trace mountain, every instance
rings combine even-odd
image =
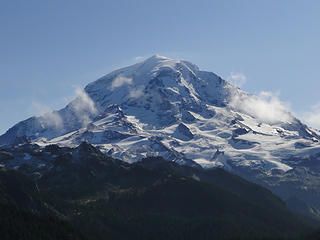
[[[32,150],[39,156],[49,153],[57,156],[49,160],[51,167],[42,171],[41,176],[33,175],[28,177],[14,170],[9,171],[4,169],[0,170],[0,200],[5,199],[0,205],[0,222],[4,223],[0,231],[13,236],[32,236],[36,239],[55,239],[59,236],[63,239],[85,239],[190,239],[285,239],[312,232],[319,222],[294,214],[288,209],[283,201],[261,186],[249,182],[220,168],[209,170],[191,167],[164,160],[160,157],[153,157],[131,164],[107,156],[91,145],[84,142],[76,148],[62,148],[54,144],[38,151]],[[9,232],[15,226],[22,231]],[[52,218],[47,217],[49,208]],[[45,210],[38,206],[46,206]]]
[[[39,189],[32,179],[16,171],[0,168],[0,235],[2,240],[21,239],[29,240],[40,239],[60,239],[72,239],[76,240],[85,239],[76,228],[64,219],[62,221],[60,214],[45,202],[44,202]]]
[[[2,240],[22,239],[27,240],[47,239],[50,240],[82,240],[86,239],[81,235],[79,230],[77,230],[69,223],[56,218],[50,217],[43,217],[27,211],[19,209],[14,206],[9,205],[4,205],[0,204],[0,235]]]
[[[109,156],[131,163],[150,157],[160,156],[169,161],[197,168],[223,168],[269,188],[285,200],[295,198],[304,202],[313,209],[320,209],[320,154],[320,132],[308,127],[276,103],[269,101],[267,93],[261,97],[249,94],[213,73],[200,70],[197,66],[189,62],[156,55],[140,63],[114,71],[87,85],[79,95],[63,109],[45,114],[39,117],[32,117],[15,125],[0,137],[0,144],[3,148],[0,153],[1,165],[10,168],[18,168],[22,166],[30,172],[40,172],[50,166],[49,162],[27,152],[19,152],[19,148],[11,151],[5,150],[28,142],[41,148],[55,144],[64,147],[76,147],[83,141],[90,143]]]

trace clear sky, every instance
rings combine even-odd
[[[232,74],[246,80],[242,87],[246,91],[257,94],[262,91],[266,91],[280,94],[279,98],[291,106],[291,110],[304,120],[320,128],[320,75],[320,1],[316,0],[210,0],[206,1],[196,0],[113,0],[0,0],[0,134],[19,121],[46,110],[62,108],[74,95],[75,86],[81,87],[116,68],[135,63],[139,59],[151,56],[156,53],[174,58],[180,58],[193,62],[202,69],[212,71],[226,79]]]

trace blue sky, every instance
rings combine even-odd
[[[320,61],[320,1],[302,0],[224,0],[218,1],[136,0],[118,1],[86,0],[54,0],[50,1],[36,0],[0,0],[0,133],[4,132],[15,123],[46,110],[61,108],[74,97],[74,90],[77,85],[81,87],[116,68],[135,63],[138,56],[145,58],[156,53],[174,58],[182,58],[196,64],[202,69],[212,71],[227,79],[232,75],[244,79],[242,88],[248,92],[258,94],[262,91],[272,92],[288,105],[293,112],[305,121],[314,126],[320,128],[320,81],[319,77]]]

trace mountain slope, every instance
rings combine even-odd
[[[0,204],[0,235],[2,240],[22,239],[27,240],[47,239],[50,240],[83,240],[85,239],[71,224],[56,218],[50,217],[46,217],[40,216],[30,212],[20,209],[14,206],[8,205],[4,205]]]
[[[64,109],[50,113],[40,117],[34,117],[17,124],[6,133],[0,137],[0,144],[13,144],[18,137],[26,137],[42,146],[53,143],[68,146],[77,146],[84,140],[96,145],[114,157],[129,161],[136,161],[148,156],[162,156],[169,160],[177,161],[183,163],[190,163],[189,159],[205,167],[222,167],[229,169],[240,166],[269,172],[273,170],[287,171],[299,162],[285,161],[292,156],[311,154],[320,151],[318,142],[319,138],[316,131],[308,128],[288,113],[283,112],[282,117],[276,121],[267,117],[263,119],[255,114],[240,107],[241,103],[258,100],[255,96],[249,95],[212,73],[199,70],[197,66],[185,61],[171,59],[156,55],[145,61],[126,68],[117,70],[87,85],[84,91]]]
[[[61,219],[61,215],[55,210],[43,201],[43,198],[36,185],[30,178],[16,171],[7,171],[6,169],[0,168],[0,235],[2,240],[17,239],[24,239],[28,240],[41,239],[85,239],[80,233],[80,231],[73,227],[70,222]]]
[[[29,155],[38,157],[48,164],[37,172],[27,167],[21,167],[20,172],[1,169],[0,174],[0,208],[5,208],[0,215],[2,229],[6,236],[21,236],[39,238],[56,238],[68,236],[72,239],[81,239],[81,235],[69,225],[76,225],[88,239],[236,239],[280,239],[310,233],[319,223],[310,219],[294,214],[287,208],[284,202],[263,187],[249,182],[222,169],[205,169],[176,164],[159,157],[146,158],[139,162],[131,164],[109,157],[90,144],[83,142],[76,148],[69,148],[51,145],[43,149],[37,148],[33,145],[15,147],[15,151],[21,149],[28,150]],[[16,234],[10,233],[10,229],[15,226],[22,230]],[[11,151],[6,154],[14,157],[18,153]],[[56,218],[56,216],[68,220],[67,224]],[[29,177],[20,173],[25,172]]]
[[[294,236],[312,231],[319,223],[294,214],[287,209],[285,203],[266,189],[220,169],[208,170],[181,165],[158,158],[149,158],[133,164],[129,164],[119,160],[108,157],[88,143],[83,143],[75,149],[68,149],[52,146],[45,150],[53,152],[57,155],[53,161],[52,166],[41,173],[41,177],[36,179],[43,199],[73,222],[77,226],[91,239],[196,239],[222,239],[242,238],[251,239],[259,237],[275,238],[279,237]]]
[[[274,191],[285,200],[295,198],[305,201],[319,209],[320,194],[320,157],[319,132],[306,126],[280,106],[274,105],[274,101],[266,94],[262,98],[245,92],[211,72],[202,71],[195,65],[187,61],[177,60],[156,55],[140,63],[114,71],[87,85],[79,95],[63,109],[28,119],[17,124],[0,137],[0,147],[9,148],[25,143],[32,143],[40,149],[53,144],[68,147],[77,147],[81,142],[86,141],[92,144],[109,156],[133,163],[147,157],[160,156],[167,160],[188,166],[210,168],[220,167],[263,185]],[[8,168],[17,168],[23,166],[24,171],[40,172],[51,165],[50,160],[54,154],[38,157],[18,148],[9,156],[6,149],[0,149],[0,164]]]

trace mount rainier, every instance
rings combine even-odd
[[[65,155],[77,159],[79,145],[84,142],[93,145],[98,152],[102,152],[109,156],[131,163],[139,161],[148,157],[159,156],[169,161],[198,168],[223,168],[269,189],[286,201],[289,207],[297,212],[320,218],[320,132],[303,124],[276,101],[266,94],[259,96],[248,94],[229,82],[210,72],[200,70],[197,66],[187,61],[177,60],[156,55],[140,63],[114,71],[87,85],[84,90],[78,91],[78,96],[63,109],[47,113],[38,117],[32,117],[17,124],[0,137],[0,165],[8,169],[16,169],[34,177],[38,178],[52,169],[57,159]],[[48,150],[60,147],[60,157]]]
[[[129,162],[134,162],[149,156],[161,156],[168,160],[180,163],[208,168],[215,167],[222,167],[231,171],[238,168],[245,168],[257,170],[269,174],[276,172],[286,172],[295,166],[303,164],[302,160],[292,161],[293,157],[306,157],[320,152],[319,138],[319,131],[309,128],[289,113],[285,111],[278,113],[279,117],[275,120],[271,117],[277,109],[267,109],[264,118],[249,109],[258,101],[262,101],[258,97],[245,92],[213,73],[200,70],[197,66],[187,61],[177,60],[156,55],[140,63],[114,71],[87,85],[84,90],[79,92],[78,97],[61,110],[45,114],[39,117],[32,117],[15,125],[0,137],[0,145],[12,145],[19,139],[24,138],[41,146],[52,144],[57,144],[61,146],[76,147],[83,141],[87,141],[111,156]]]

